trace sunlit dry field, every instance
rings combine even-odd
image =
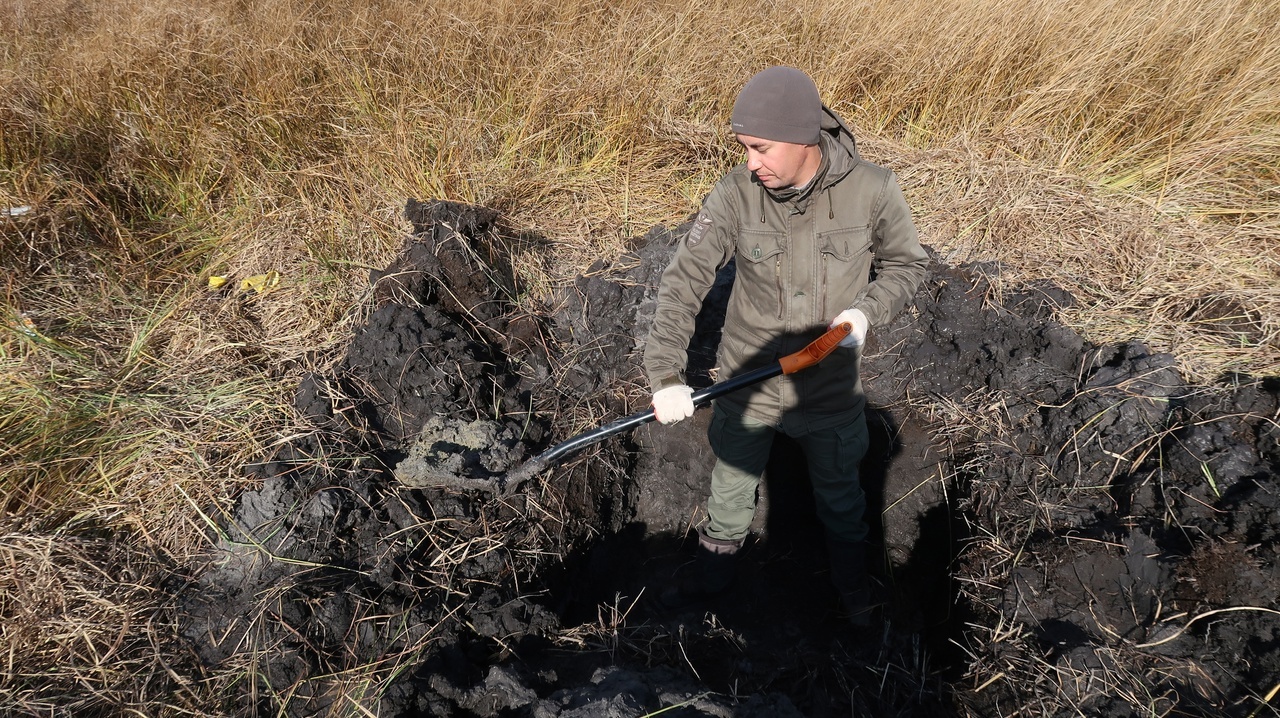
[[[1179,357],[1184,374],[1198,381],[1280,373],[1280,5],[1239,0],[1210,4],[1180,0],[813,2],[417,2],[265,0],[0,0],[0,497],[0,657],[0,713],[192,714],[222,711],[219,689],[235,677],[196,674],[174,630],[168,578],[206,541],[202,509],[226,503],[246,481],[242,467],[305,428],[288,406],[302,372],[330,364],[367,305],[368,270],[388,265],[408,229],[399,214],[408,198],[444,198],[496,207],[511,227],[546,240],[520,262],[532,307],[597,258],[616,256],[649,227],[684,222],[720,174],[740,160],[726,123],[737,90],[749,75],[770,64],[793,64],[814,76],[827,104],[849,120],[867,157],[899,172],[926,242],[950,261],[999,261],[1004,285],[1048,278],[1077,297],[1061,318],[1093,342],[1138,339]],[[211,275],[235,281],[276,271],[279,283],[222,301],[208,291]]]

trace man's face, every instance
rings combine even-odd
[[[761,184],[770,189],[782,189],[807,183],[820,167],[821,155],[817,145],[805,145],[764,139],[738,133],[736,137],[747,153],[747,167]]]

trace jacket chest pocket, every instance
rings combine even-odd
[[[867,226],[821,233],[816,236],[821,259],[821,284],[820,319],[828,319],[828,299],[830,299],[831,316],[853,305],[858,293],[868,284],[871,259],[871,233]]]
[[[783,264],[786,254],[786,238],[782,233],[741,230],[737,242],[737,270],[742,291],[746,293],[751,313],[758,316],[771,315],[776,310],[777,319],[782,319],[784,310],[783,277]],[[750,322],[757,317],[743,316],[744,321]]]

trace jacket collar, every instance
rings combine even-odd
[[[819,166],[810,180],[803,188],[789,187],[778,189],[772,189],[761,185],[762,189],[776,202],[790,204],[794,210],[802,212],[807,208],[809,198],[826,186],[825,181],[830,165],[830,152],[820,138],[821,159]]]

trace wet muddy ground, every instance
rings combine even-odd
[[[184,596],[185,633],[206,664],[245,668],[236,701],[246,714],[348,712],[359,699],[383,716],[732,716],[1276,715],[1280,677],[1280,490],[1280,378],[1225,377],[1213,387],[1186,385],[1171,358],[1139,344],[1093,347],[1053,318],[1072,297],[1049,285],[996,294],[993,266],[934,266],[911,308],[871,339],[864,367],[873,444],[864,465],[879,610],[870,628],[853,629],[837,615],[801,455],[787,439],[777,440],[762,490],[761,509],[730,597],[674,614],[654,609],[648,597],[688,568],[710,467],[705,412],[672,427],[651,424],[599,444],[515,487],[504,482],[508,470],[551,445],[645,406],[648,396],[639,363],[660,276],[680,232],[658,229],[634,241],[634,252],[591,268],[542,311],[520,310],[509,235],[494,212],[458,204],[411,202],[406,213],[416,228],[394,265],[372,275],[375,305],[334,373],[305,380],[295,402],[316,430],[250,469],[262,482],[223,517],[216,547]],[[693,383],[709,385],[732,266],[719,277],[691,347]]]

